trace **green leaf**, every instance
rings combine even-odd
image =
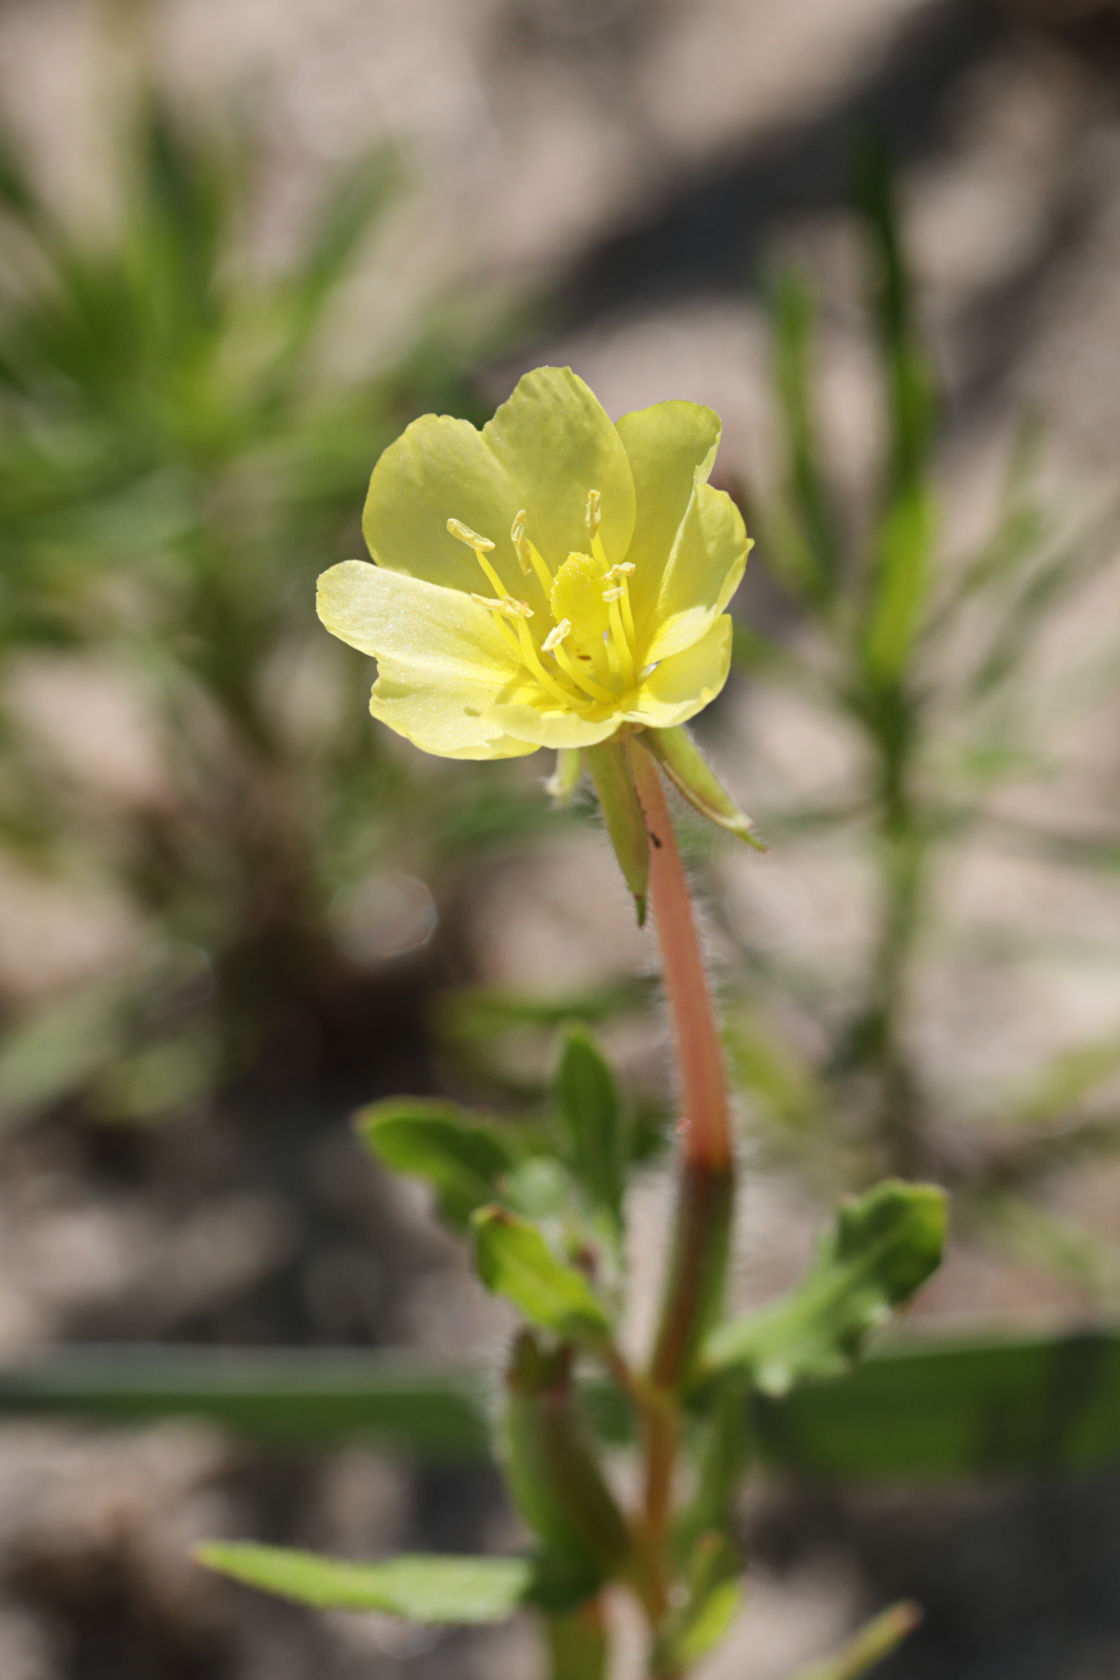
[[[596,1037],[580,1023],[570,1023],[566,1029],[556,1080],[556,1091],[572,1167],[595,1207],[607,1215],[616,1230],[621,1226],[624,1186],[624,1164],[627,1151],[620,1098],[614,1074]]]
[[[609,1332],[606,1316],[584,1273],[557,1259],[536,1227],[504,1209],[490,1206],[476,1213],[472,1221],[475,1238],[475,1258],[480,1277],[488,1289],[509,1299],[531,1323],[570,1340],[600,1344]]]
[[[920,1608],[911,1602],[903,1601],[892,1606],[875,1617],[856,1633],[842,1649],[823,1661],[800,1670],[793,1680],[858,1680],[871,1668],[886,1658],[920,1623],[922,1616]]]
[[[355,1121],[360,1138],[373,1154],[390,1170],[423,1179],[433,1187],[441,1213],[451,1224],[466,1230],[476,1209],[495,1200],[502,1178],[514,1168],[517,1158],[497,1127],[449,1103],[408,1098],[392,1098],[362,1110]]]
[[[769,1395],[783,1395],[799,1382],[840,1374],[855,1360],[868,1333],[888,1319],[891,1310],[909,1298],[940,1262],[945,1228],[945,1195],[938,1187],[887,1181],[841,1206],[836,1223],[804,1281],[785,1298],[757,1314],[720,1325],[707,1339],[702,1358],[709,1371],[737,1368],[748,1370],[757,1389]]]
[[[596,1598],[568,1614],[549,1616],[545,1621],[545,1632],[548,1654],[548,1680],[606,1680],[609,1649],[608,1633],[602,1605]]]
[[[534,1564],[528,1559],[410,1555],[373,1563],[353,1563],[305,1552],[249,1543],[205,1543],[193,1555],[203,1565],[240,1583],[317,1608],[377,1611],[420,1624],[478,1624],[504,1621],[531,1598],[535,1582]]]
[[[742,1561],[736,1548],[723,1534],[712,1532],[703,1535],[695,1546],[686,1571],[686,1595],[684,1603],[670,1615],[657,1643],[653,1673],[681,1673],[690,1670],[720,1643],[742,1607],[744,1595],[740,1578]]]

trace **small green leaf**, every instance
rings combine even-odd
[[[702,1360],[710,1372],[739,1367],[750,1371],[755,1387],[770,1396],[781,1396],[799,1382],[843,1374],[857,1357],[866,1336],[888,1318],[892,1309],[908,1299],[935,1269],[940,1261],[945,1229],[945,1197],[939,1187],[890,1180],[841,1206],[836,1224],[803,1282],[786,1297],[759,1313],[720,1325],[707,1340]]]
[[[889,1655],[920,1623],[922,1616],[920,1608],[912,1602],[902,1601],[882,1612],[859,1630],[843,1648],[831,1657],[800,1670],[793,1680],[857,1680]]]
[[[527,1559],[411,1555],[373,1563],[356,1563],[288,1549],[248,1543],[206,1543],[194,1552],[197,1562],[246,1585],[320,1609],[372,1610],[418,1623],[441,1624],[491,1623],[505,1620],[532,1597],[536,1575],[533,1563]]]
[[[612,1069],[596,1037],[580,1023],[570,1023],[566,1030],[556,1080],[556,1090],[572,1165],[595,1207],[607,1215],[616,1229],[621,1225],[626,1151],[620,1097]]]
[[[604,1311],[583,1272],[557,1259],[536,1227],[501,1207],[480,1209],[473,1217],[476,1266],[486,1288],[507,1298],[534,1324],[569,1340],[600,1343],[609,1331]]]
[[[355,1121],[362,1141],[381,1162],[395,1172],[422,1178],[434,1188],[442,1215],[453,1225],[466,1230],[476,1209],[493,1201],[503,1176],[512,1171],[517,1159],[497,1127],[449,1103],[407,1098],[393,1098],[362,1110]]]
[[[744,1595],[740,1579],[742,1563],[736,1548],[723,1534],[712,1532],[702,1535],[695,1547],[686,1570],[686,1595],[684,1603],[671,1614],[658,1641],[654,1669],[658,1673],[682,1673],[689,1670],[720,1643],[742,1606]]]

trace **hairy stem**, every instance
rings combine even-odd
[[[734,1168],[729,1106],[722,1049],[692,899],[657,764],[639,740],[628,742],[628,756],[650,843],[650,897],[661,950],[665,987],[672,1017],[680,1079],[682,1156],[674,1229],[662,1307],[642,1405],[645,1464],[643,1527],[646,1544],[668,1579],[667,1551],[680,1429],[680,1394],[688,1379],[701,1337],[719,1306],[729,1249],[734,1187]]]

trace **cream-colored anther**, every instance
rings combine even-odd
[[[624,584],[617,584],[603,591],[602,596],[603,601],[609,603],[621,600],[626,593]]]
[[[634,562],[624,561],[611,566],[605,574],[605,579],[609,581],[619,577],[626,577],[634,573],[636,566]]]
[[[542,651],[552,653],[567,637],[571,631],[571,623],[568,618],[564,618],[551,630],[542,643]]]
[[[501,598],[491,598],[472,592],[471,599],[480,605],[508,617],[526,619],[534,616],[532,608],[527,603],[508,596]]]
[[[480,535],[462,522],[455,518],[449,518],[446,523],[446,527],[450,535],[474,550],[476,553],[492,551],[495,547],[495,542]]]
[[[511,538],[519,564],[523,573],[527,575],[531,572],[531,559],[525,533],[527,514],[525,509],[521,509],[516,514],[511,527]]]

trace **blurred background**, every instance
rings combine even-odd
[[[199,1416],[102,1431],[32,1415],[93,1384],[103,1413],[160,1348],[414,1348],[442,1358],[498,1357],[505,1321],[413,1192],[361,1157],[349,1123],[357,1103],[399,1091],[443,1094],[531,1126],[547,1113],[556,1026],[576,1016],[600,1028],[627,1084],[642,1161],[632,1247],[639,1297],[651,1293],[665,1195],[664,1028],[650,988],[654,962],[587,805],[556,816],[541,793],[547,755],[487,767],[428,761],[368,719],[369,663],[324,635],[311,611],[316,573],[360,550],[363,488],[378,451],[420,411],[485,418],[527,366],[570,362],[614,415],[672,396],[711,404],[725,420],[716,480],[740,499],[758,544],[737,602],[736,670],[702,737],[772,848],[764,859],[688,830],[725,1009],[747,1178],[736,1288],[745,1303],[791,1282],[834,1198],[889,1171],[934,1177],[953,1191],[953,1246],[908,1328],[1004,1342],[1108,1327],[1120,1311],[1120,565],[1120,14],[1085,0],[589,0],[3,0],[0,23],[0,1406],[0,1671],[6,1680],[282,1680],[525,1675],[532,1630],[423,1636],[374,1617],[314,1617],[226,1587],[188,1561],[194,1540],[222,1533],[351,1553],[503,1547],[516,1532],[491,1468],[393,1457],[357,1440],[264,1447]],[[1018,1418],[1016,1393],[935,1477],[767,1476],[742,1514],[757,1568],[746,1620],[710,1676],[780,1680],[889,1598],[917,1597],[928,1618],[883,1674],[920,1680],[1105,1680],[1120,1669],[1120,1445],[1066,1463],[1048,1411],[1022,1464],[994,1446]],[[46,1372],[30,1401],[9,1373]]]

